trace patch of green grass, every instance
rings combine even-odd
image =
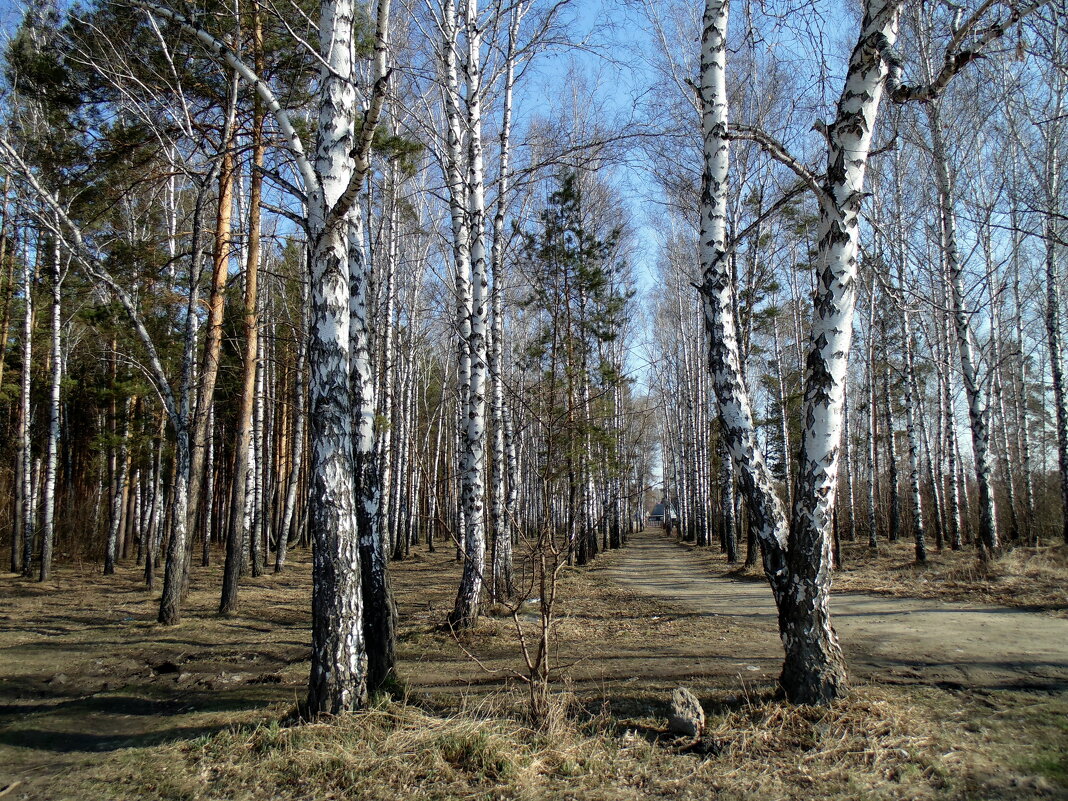
[[[462,729],[456,732],[447,732],[440,736],[434,744],[445,761],[466,772],[481,778],[492,779],[506,779],[514,773],[513,765],[498,743],[485,730],[466,730]]]
[[[1025,765],[1027,770],[1040,775],[1062,787],[1068,788],[1068,752],[1062,749],[1057,751],[1049,751]]]

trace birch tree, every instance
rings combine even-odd
[[[916,87],[901,84],[902,62],[894,50],[901,3],[867,0],[858,38],[850,58],[834,121],[816,124],[827,142],[826,174],[819,178],[771,135],[759,129],[728,125],[726,82],[727,5],[709,2],[705,10],[700,94],[704,139],[704,164],[701,234],[702,292],[709,335],[709,361],[729,449],[741,468],[751,521],[761,544],[766,571],[779,607],[780,632],[787,655],[779,681],[791,701],[824,704],[845,691],[845,670],[838,641],[828,613],[833,525],[847,368],[856,298],[860,217],[866,171],[881,99],[888,82],[894,101],[933,100],[976,54],[1035,6],[1015,10],[978,32],[989,6],[984,5],[957,29],[948,43],[944,69]],[[801,442],[792,513],[788,523],[756,440],[742,375],[740,350],[733,317],[733,288],[727,264],[726,209],[728,139],[751,139],[795,174],[818,198],[820,213],[814,304],[805,368]]]

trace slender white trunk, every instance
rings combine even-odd
[[[848,536],[851,541],[855,539],[856,533],[855,529],[856,521],[855,510],[855,481],[852,445],[852,435],[850,424],[851,395],[847,386],[846,395],[843,404],[843,459],[842,468],[846,483],[846,498],[845,503],[848,519]]]
[[[459,29],[453,0],[442,0],[442,37],[440,57],[443,82],[445,112],[447,121],[445,163],[452,228],[453,260],[456,302],[457,392],[455,460],[457,475],[462,477],[464,473],[462,442],[470,391],[470,328],[471,308],[469,219],[467,205],[467,184],[464,178],[463,125],[460,109],[461,99],[457,74],[458,42]],[[457,553],[461,553],[467,526],[464,506],[461,501],[455,505],[454,535],[457,539]]]
[[[973,354],[973,338],[970,314],[964,307],[964,290],[962,268],[957,250],[955,213],[953,206],[953,189],[943,136],[938,101],[933,101],[924,105],[931,133],[933,164],[938,195],[942,254],[948,280],[950,305],[959,353],[962,379],[967,399],[976,479],[979,493],[979,533],[978,542],[983,558],[998,554],[1000,549],[992,481],[988,411],[981,392]]]
[[[20,565],[24,575],[29,575],[32,567],[34,532],[34,519],[31,502],[33,486],[32,482],[31,397],[33,317],[34,313],[32,292],[33,284],[33,269],[30,259],[24,253],[23,261],[24,310],[22,340],[22,364],[20,376],[18,465],[19,463],[18,494],[16,502],[17,518],[15,542],[21,545],[22,552]]]
[[[60,398],[63,368],[61,328],[62,324],[60,245],[54,240],[51,257],[51,284],[52,298],[51,321],[51,375],[47,456],[44,486],[41,558],[39,580],[43,582],[49,579],[55,538],[56,484],[60,430]]]
[[[1014,201],[1011,212],[1010,223],[1013,230],[1013,293],[1014,307],[1015,353],[1018,369],[1013,372],[1013,384],[1015,403],[1015,416],[1018,422],[1018,446],[1021,457],[1023,474],[1025,515],[1023,535],[1027,543],[1033,544],[1035,507],[1031,449],[1030,415],[1026,399],[1028,380],[1028,360],[1024,356],[1023,316],[1020,293],[1020,244],[1017,205]]]
[[[384,268],[378,278],[383,285],[384,309],[382,313],[381,390],[378,402],[379,416],[390,423],[377,443],[378,472],[380,476],[378,523],[388,553],[396,544],[396,517],[393,497],[395,466],[394,440],[397,436],[398,415],[395,400],[395,388],[397,383],[395,310],[396,302],[397,234],[398,215],[397,211],[399,170],[395,162],[388,167],[384,201],[386,218],[383,232],[385,257],[376,261]]]
[[[493,235],[491,255],[491,269],[493,281],[491,300],[491,342],[489,354],[489,367],[491,386],[491,413],[493,436],[492,448],[493,482],[490,528],[493,545],[491,596],[494,601],[511,598],[514,592],[513,566],[510,521],[506,508],[505,406],[504,401],[503,350],[504,328],[503,297],[506,287],[504,271],[505,217],[509,188],[512,100],[515,75],[515,47],[520,19],[518,9],[512,9],[510,16],[505,66],[504,91],[500,143],[499,173],[497,184],[497,202],[493,222]]]
[[[353,448],[357,518],[364,603],[364,634],[368,655],[368,686],[376,690],[385,683],[394,670],[396,638],[397,613],[393,602],[387,562],[387,546],[380,507],[382,499],[383,485],[376,457],[375,415],[377,402],[371,353],[371,334],[368,316],[367,297],[371,275],[364,253],[363,221],[359,211],[350,214],[348,234],[350,305],[350,328],[352,403],[354,425]],[[383,438],[388,440],[388,430]]]
[[[909,454],[909,483],[912,508],[916,562],[922,563],[926,561],[926,544],[922,497],[920,485],[920,464],[919,441],[916,422],[917,413],[914,407],[917,402],[918,394],[915,378],[911,324],[907,300],[904,297],[900,313],[905,379],[904,402],[906,413],[906,424]]]
[[[792,472],[791,468],[793,453],[790,434],[790,415],[786,387],[785,366],[781,351],[778,327],[778,315],[772,319],[773,333],[774,356],[778,381],[778,400],[780,412],[783,449],[783,462],[784,482],[786,489],[786,502],[789,507],[792,501]]]
[[[1053,117],[1043,129],[1046,139],[1045,166],[1045,180],[1046,206],[1043,219],[1043,230],[1045,241],[1044,277],[1046,294],[1044,315],[1055,409],[1055,426],[1061,495],[1062,537],[1064,543],[1068,545],[1068,388],[1065,383],[1062,321],[1062,287],[1063,279],[1060,268],[1058,245],[1062,231],[1061,216],[1061,131],[1066,85],[1063,70],[1057,68],[1057,100]],[[1054,48],[1061,35],[1059,27],[1055,33]]]
[[[157,534],[163,501],[162,459],[161,455],[164,426],[161,424],[157,437],[153,444],[150,455],[151,467],[150,501],[148,505],[147,516],[144,526],[144,577],[146,585],[150,590],[154,587],[155,565],[157,546]]]
[[[204,501],[203,505],[202,532],[202,556],[201,563],[203,567],[208,567],[210,563],[211,548],[215,530],[215,520],[216,498],[215,488],[216,482],[215,441],[215,409],[213,404],[209,411],[206,437],[207,443],[202,494]]]
[[[785,511],[774,489],[773,480],[757,441],[750,403],[744,385],[734,313],[734,288],[726,245],[727,221],[727,190],[729,147],[727,136],[728,102],[726,83],[726,51],[729,4],[721,0],[708,0],[704,10],[701,73],[702,127],[704,142],[704,158],[700,244],[703,279],[702,293],[707,330],[709,367],[718,402],[723,434],[727,449],[740,469],[742,487],[747,499],[750,526],[755,532],[764,550],[765,568],[774,585],[783,571],[787,536]]]
[[[888,354],[884,346],[883,402],[884,419],[886,427],[887,485],[889,500],[889,539],[896,542],[899,537],[900,533],[900,503],[899,482],[897,466],[898,458],[896,444],[896,439],[891,398],[891,373]],[[884,343],[888,332],[882,326]]]
[[[170,509],[171,528],[164,568],[164,581],[157,620],[162,625],[177,625],[181,619],[181,604],[188,575],[187,556],[189,545],[189,523],[188,519],[190,480],[192,463],[190,422],[192,418],[196,360],[195,355],[199,306],[200,248],[199,243],[200,219],[203,196],[203,190],[197,200],[193,230],[194,244],[187,289],[182,366],[179,382],[180,390],[176,399],[165,393],[164,398],[175,434],[175,450]],[[167,386],[162,368],[157,366],[161,386]],[[145,335],[141,338],[148,344],[152,341]],[[211,182],[210,174],[204,186]],[[123,301],[129,310],[128,301]]]
[[[462,434],[463,455],[461,479],[461,503],[464,509],[465,527],[465,555],[464,570],[450,622],[454,628],[468,628],[477,621],[482,587],[485,573],[485,520],[484,497],[486,433],[485,418],[487,358],[488,279],[484,224],[485,213],[481,119],[481,34],[479,28],[477,0],[467,0],[465,30],[467,42],[467,57],[465,66],[468,132],[467,198],[470,244],[470,308],[467,347],[470,374]]]
[[[116,474],[113,490],[110,521],[106,546],[104,574],[109,575],[115,572],[119,531],[122,523],[122,506],[127,482],[128,458],[129,420],[132,403],[128,397],[124,402],[121,414],[122,418],[122,425],[119,435],[120,440],[117,453]]]
[[[878,424],[876,399],[875,356],[875,288],[873,279],[869,294],[866,376],[868,411],[868,464],[867,483],[868,505],[868,546],[873,549],[878,548]]]
[[[997,267],[992,249],[991,231],[988,226],[984,226],[980,235],[983,240],[983,247],[989,281],[990,319],[991,333],[990,340],[992,367],[991,391],[991,403],[995,402],[1000,424],[1000,456],[1002,479],[1006,494],[1005,502],[1009,512],[1009,526],[1008,539],[1013,542],[1018,541],[1020,534],[1020,524],[1017,511],[1015,477],[1012,466],[1005,401],[1003,359],[1002,345],[1004,338],[1001,328],[1001,315],[999,309],[999,298],[1001,293],[995,276]]]
[[[963,546],[963,527],[960,498],[960,485],[957,479],[957,433],[956,416],[953,409],[954,384],[953,380],[955,373],[950,362],[950,346],[946,337],[939,335],[944,377],[941,382],[939,403],[940,409],[939,431],[943,432],[944,436],[943,448],[946,464],[944,480],[948,482],[948,499],[947,520],[950,543],[953,550],[960,550]],[[948,325],[948,315],[946,315],[945,326],[939,324],[940,334],[949,334],[944,330]]]
[[[306,414],[307,330],[307,321],[309,317],[310,295],[307,282],[301,280],[301,324],[295,332],[297,351],[293,405],[292,457],[291,468],[288,478],[286,494],[281,526],[278,535],[278,545],[276,553],[275,573],[282,572],[286,559],[289,539],[291,535],[297,502],[297,493],[300,482],[304,453],[304,438]]]
[[[257,328],[257,351],[252,428],[250,442],[249,469],[246,487],[247,504],[246,529],[250,544],[249,554],[252,577],[259,577],[263,571],[263,558],[266,547],[262,537],[264,526],[264,468],[268,457],[265,447],[265,384],[266,361],[264,327],[261,323]],[[260,297],[257,317],[261,316],[265,298]]]

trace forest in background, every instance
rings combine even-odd
[[[910,540],[921,563],[930,549],[973,547],[992,560],[1006,548],[1068,539],[1068,443],[1062,345],[1064,10],[1059,4],[868,2],[862,12],[740,6],[729,28],[726,4],[621,3],[619,17],[644,32],[640,76],[649,82],[629,113],[609,109],[581,62],[560,69],[561,54],[588,46],[570,4],[336,3],[120,4],[32,8],[6,47],[1,327],[4,526],[12,572],[47,580],[53,560],[143,564],[147,586],[161,589],[160,623],[178,623],[189,573],[222,559],[221,613],[238,609],[242,575],[284,570],[288,547],[316,547],[311,708],[350,709],[391,674],[396,624],[387,566],[418,545],[455,549],[464,569],[449,624],[473,627],[483,601],[542,600],[561,566],[622,545],[662,498],[684,538],[723,549],[728,561],[762,559],[778,603],[787,605],[783,635],[798,701],[837,696],[841,655],[826,613],[830,563],[844,540]],[[538,113],[518,101],[532,78],[560,83]],[[635,218],[635,183],[649,216]],[[856,48],[835,43],[860,26]]]

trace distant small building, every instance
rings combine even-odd
[[[677,514],[673,506],[668,506],[663,502],[655,505],[650,513],[648,517],[648,521],[653,524],[660,525],[664,525],[666,514],[671,523],[676,522],[678,518]]]

